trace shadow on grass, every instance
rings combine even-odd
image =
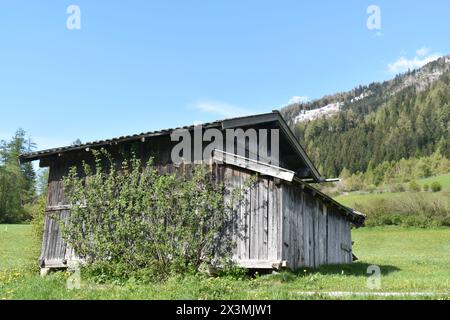
[[[331,265],[319,267],[318,269],[312,269],[310,273],[319,273],[325,275],[342,274],[354,276],[362,276],[366,277],[374,272],[368,272],[370,267],[375,265],[380,268],[381,274],[383,276],[402,270],[396,266],[388,265],[378,265],[360,262],[355,262],[349,265]],[[297,271],[296,274],[300,274]]]
[[[360,262],[355,262],[352,264],[348,265],[332,265],[322,266],[316,269],[306,268],[302,268],[294,272],[283,272],[282,274],[284,283],[285,282],[293,281],[300,277],[307,277],[313,275],[338,275],[347,276],[366,277],[373,274],[373,272],[368,272],[370,267],[375,264],[371,264]],[[382,277],[392,273],[400,271],[402,270],[395,266],[389,265],[377,265],[380,269]]]

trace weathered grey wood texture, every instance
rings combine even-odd
[[[273,177],[260,177],[252,187],[247,192],[242,203],[236,206],[237,218],[233,232],[233,236],[237,244],[234,254],[235,261],[244,265],[249,261],[264,262],[269,265],[277,261],[285,261],[288,268],[294,270],[304,267],[316,267],[329,264],[346,264],[352,262],[352,247],[350,222],[330,204],[326,204],[312,193],[303,188],[298,184],[281,181],[277,183]],[[251,172],[227,165],[224,170],[224,180],[228,189],[241,188],[247,179],[251,178]]]
[[[350,222],[333,206],[324,202],[312,193],[307,191],[297,184],[283,183],[282,192],[283,228],[283,260],[287,261],[288,267],[294,270],[303,267],[310,267],[314,268],[322,265],[333,264],[344,264],[352,262],[352,254],[351,250],[352,246]],[[344,251],[342,247],[348,248]]]
[[[281,260],[282,256],[281,249],[281,225],[282,221],[281,212],[281,187],[274,183],[274,179],[270,177],[258,177],[251,187],[247,188],[246,184],[254,174],[250,171],[226,165],[221,167],[224,172],[223,178],[227,190],[241,189],[245,191],[244,197],[236,199],[233,207],[235,214],[233,218],[233,226],[232,235],[236,244],[234,254],[234,258],[237,262],[242,261],[264,261],[270,264]],[[232,200],[224,199],[228,203]]]

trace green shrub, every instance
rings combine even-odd
[[[354,205],[355,209],[367,215],[366,224],[368,226],[377,226],[396,225],[403,226],[426,227],[450,226],[450,197],[437,197],[431,194],[406,194],[399,198],[390,198],[371,200],[364,203],[358,203]]]
[[[420,192],[421,190],[421,188],[419,184],[415,181],[411,181],[408,186],[409,191],[414,192]]]
[[[44,220],[45,214],[46,200],[45,196],[41,196],[37,201],[36,203],[28,205],[25,206],[25,209],[32,218],[31,223],[33,229],[33,233],[40,243],[42,240],[42,238],[44,230]]]
[[[440,192],[442,189],[442,185],[438,182],[436,181],[432,183],[431,186],[431,190],[434,192]]]
[[[401,184],[395,184],[390,187],[391,192],[396,193],[405,192],[405,187]]]
[[[366,190],[370,193],[374,193],[376,190],[377,189],[375,185],[374,184],[370,184],[372,185],[367,186]]]
[[[64,180],[65,190],[72,207],[68,220],[60,222],[64,239],[75,251],[82,258],[92,265],[91,272],[97,276],[105,274],[120,278],[135,276],[137,272],[145,272],[147,276],[163,277],[173,273],[197,272],[202,264],[222,265],[230,262],[233,243],[229,236],[230,221],[236,213],[231,204],[236,205],[243,193],[242,189],[230,192],[214,181],[205,167],[199,166],[194,169],[189,179],[184,176],[173,174],[160,175],[150,162],[144,165],[135,157],[122,163],[118,170],[116,162],[106,151],[93,151],[95,159],[95,168],[83,164],[83,175],[87,178],[80,178],[77,168],[72,168],[69,174]],[[225,193],[230,194],[229,201],[225,204],[224,197]]]
[[[427,184],[426,183],[423,187],[423,190],[426,192],[428,192],[430,188],[431,187]]]

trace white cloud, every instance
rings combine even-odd
[[[409,70],[413,70],[422,67],[427,64],[438,59],[444,55],[437,53],[430,53],[430,49],[424,47],[416,51],[416,56],[412,58],[408,58],[404,56],[402,56],[396,61],[394,63],[388,64],[388,71],[392,74],[396,74],[403,73]]]
[[[309,102],[309,98],[305,96],[294,96],[288,101],[288,105],[298,103],[305,103]]]
[[[204,112],[220,115],[220,116],[229,118],[230,117],[236,117],[243,116],[251,114],[251,111],[247,110],[247,109],[232,105],[227,103],[216,101],[206,101],[199,101],[193,105],[195,108]]]
[[[424,47],[420,48],[420,49],[416,51],[416,55],[420,57],[423,57],[427,55],[430,51],[430,49],[425,47]]]

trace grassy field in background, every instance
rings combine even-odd
[[[328,298],[322,292],[371,292],[367,287],[367,268],[371,265],[378,265],[382,271],[381,289],[372,292],[425,292],[450,293],[450,228],[442,229],[409,229],[393,227],[385,228],[365,228],[353,231],[355,246],[354,251],[360,260],[352,265],[323,267],[317,270],[304,269],[297,273],[285,272],[275,275],[264,275],[239,279],[233,276],[214,278],[196,275],[174,277],[163,283],[148,284],[144,285],[132,280],[120,285],[114,283],[99,285],[88,279],[82,279],[82,290],[67,290],[66,283],[68,274],[64,272],[54,273],[46,278],[39,277],[37,269],[30,267],[36,264],[38,246],[33,239],[30,225],[8,226],[0,225],[0,299],[229,299],[315,299]],[[384,297],[359,296],[355,294],[352,299],[364,298],[368,299]],[[427,297],[449,299],[449,293],[438,296]],[[319,292],[313,295],[307,295],[303,292]]]
[[[21,268],[25,267],[29,267],[33,260],[35,260],[38,253],[39,246],[34,239],[31,226],[27,225],[0,225],[0,272],[8,270]]]
[[[417,181],[420,186],[422,187],[426,184],[428,184],[430,187],[433,182],[439,182],[442,186],[444,191],[445,190],[450,190],[450,174],[446,174],[448,175],[445,175],[423,179]]]
[[[354,207],[356,203],[362,204],[366,203],[370,201],[379,200],[386,200],[397,199],[403,197],[410,192],[398,192],[394,193],[390,192],[382,193],[364,193],[357,192],[335,197],[336,200],[345,205],[350,207]],[[437,181],[442,185],[443,191],[438,193],[426,192],[420,192],[431,198],[437,198],[449,195],[445,192],[450,190],[450,174],[446,175],[438,176],[425,179],[417,180],[417,182],[422,188],[426,183],[430,186],[433,182]],[[404,184],[406,191],[408,188],[408,184]]]

